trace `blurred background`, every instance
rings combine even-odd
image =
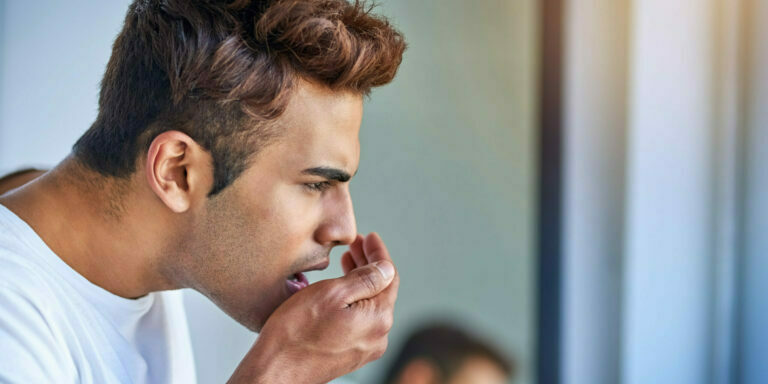
[[[351,185],[360,232],[379,231],[391,250],[402,279],[389,350],[385,357],[342,379],[338,383],[379,383],[399,358],[409,336],[431,324],[452,324],[462,339],[478,340],[515,367],[510,383],[585,383],[754,384],[768,382],[768,299],[768,166],[768,0],[380,0],[378,10],[403,31],[410,46],[395,82],[374,92],[365,104],[360,172]],[[0,170],[11,171],[25,166],[52,167],[70,152],[70,147],[95,119],[99,83],[129,1],[0,0]],[[186,299],[199,383],[225,382],[257,336],[235,323],[199,294],[189,291]],[[333,253],[331,268],[310,276],[311,281],[339,276],[341,248]]]

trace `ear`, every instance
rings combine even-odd
[[[150,146],[147,153],[145,171],[149,186],[165,205],[176,213],[186,212],[192,205],[207,198],[207,194],[212,186],[213,174],[212,159],[208,152],[187,135],[178,131],[166,131],[155,137]]]

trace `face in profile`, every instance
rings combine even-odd
[[[278,119],[279,138],[258,152],[248,169],[228,187],[194,212],[194,223],[188,234],[179,242],[185,249],[182,265],[189,285],[207,296],[237,321],[254,331],[259,331],[271,313],[284,301],[307,284],[302,272],[326,268],[329,263],[329,252],[333,246],[352,243],[357,233],[348,179],[356,173],[359,161],[359,129],[362,117],[362,96],[354,93],[334,91],[306,82],[299,82],[295,88],[285,111]]]

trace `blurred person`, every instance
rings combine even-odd
[[[409,336],[401,350],[388,370],[382,384],[506,384],[513,374],[513,366],[511,361],[489,344],[474,337],[457,327],[443,324],[431,324],[418,329]]]
[[[130,6],[102,80],[97,119],[73,146],[72,153],[49,172],[23,172],[4,179],[0,199],[0,357],[0,383],[79,383],[132,382],[187,383],[195,381],[193,359],[180,293],[179,288],[197,289],[238,322],[261,335],[230,378],[231,383],[322,383],[354,370],[384,354],[400,279],[379,235],[358,236],[348,183],[358,169],[362,99],[373,88],[392,81],[406,47],[401,35],[364,3],[333,0],[216,1],[136,0]],[[303,272],[327,268],[331,248],[339,245],[349,245],[341,260],[345,276],[310,284]]]
[[[12,172],[6,174],[0,173],[0,195],[2,195],[21,186],[43,174],[45,171],[32,168],[22,168],[22,169]]]

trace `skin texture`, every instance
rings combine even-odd
[[[386,348],[399,279],[382,239],[375,234],[364,237],[357,234],[348,182],[331,180],[307,169],[333,169],[342,174],[354,175],[360,158],[358,135],[362,114],[362,96],[356,93],[335,91],[304,81],[298,84],[283,115],[276,121],[282,133],[278,140],[260,151],[248,169],[231,185],[213,198],[206,197],[213,180],[210,154],[187,135],[174,130],[157,135],[146,154],[137,159],[137,171],[127,180],[117,181],[92,173],[71,157],[33,181],[0,197],[0,202],[28,223],[60,258],[93,283],[121,297],[137,298],[154,291],[189,287],[200,291],[241,324],[262,334],[240,365],[230,382],[309,383],[327,382],[381,356]],[[313,284],[291,296],[285,281],[297,272],[328,267],[330,248],[339,245],[352,245],[341,261],[346,276]]]

